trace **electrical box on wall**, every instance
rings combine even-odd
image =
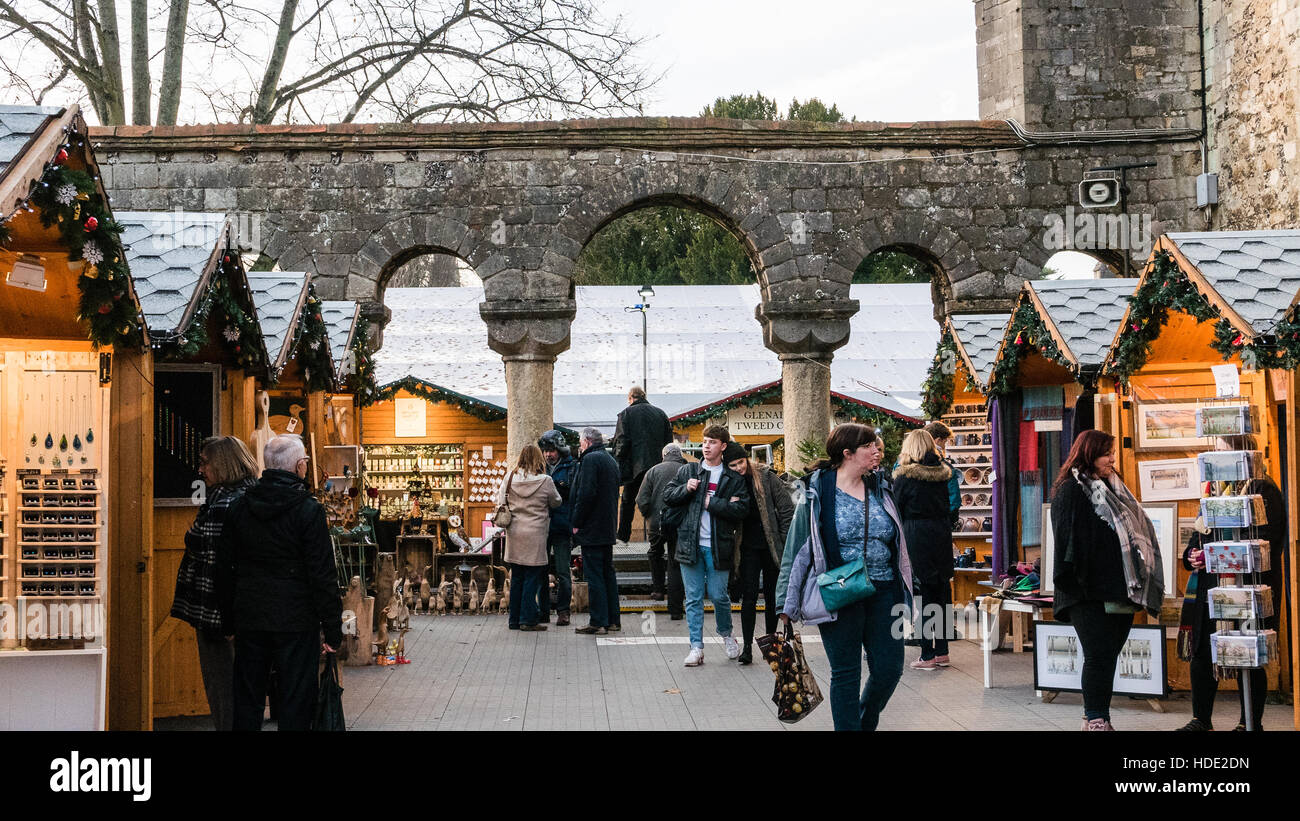
[[[1197,207],[1205,207],[1218,204],[1219,200],[1218,189],[1218,175],[1214,173],[1202,173],[1197,176],[1196,185]]]

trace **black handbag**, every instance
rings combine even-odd
[[[346,729],[341,697],[343,690],[339,681],[337,662],[337,653],[327,653],[324,669],[321,674],[319,681],[316,712],[312,727],[313,731],[345,731]]]

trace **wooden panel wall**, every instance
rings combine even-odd
[[[147,730],[152,728],[152,635],[153,613],[152,591],[153,515],[153,361],[150,351],[115,350],[110,397],[109,485],[108,684],[108,730]]]
[[[448,403],[442,402],[426,402],[426,437],[395,437],[395,402],[384,401],[363,409],[361,414],[362,444],[420,444],[465,443],[471,450],[486,443],[500,448],[500,453],[505,454],[506,432],[506,420],[485,421],[471,415]],[[413,398],[413,394],[403,391],[397,395],[403,398]]]

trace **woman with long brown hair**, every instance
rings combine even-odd
[[[1160,549],[1153,524],[1115,470],[1115,437],[1102,431],[1086,430],[1077,437],[1054,485],[1051,510],[1054,545],[1053,583],[1055,588],[1054,609],[1056,620],[1074,625],[1084,656],[1082,679],[1085,730],[1111,730],[1110,707],[1117,659],[1129,633],[1134,613],[1143,610],[1158,618],[1163,595]]]
[[[199,452],[199,473],[205,485],[203,502],[184,537],[185,549],[178,571],[171,615],[195,627],[201,673],[215,730],[232,730],[233,710],[234,647],[227,635],[231,635],[230,614],[222,611],[217,581],[217,545],[222,535],[225,516],[231,504],[257,482],[258,470],[252,454],[242,441],[231,435],[204,439]]]
[[[549,619],[549,587],[547,583],[547,539],[549,532],[550,509],[561,505],[561,498],[552,479],[547,473],[545,459],[538,445],[530,443],[523,447],[511,472],[498,493],[497,505],[506,504],[512,517],[506,530],[504,559],[511,568],[511,589],[509,601],[509,629],[528,631],[546,630]]]

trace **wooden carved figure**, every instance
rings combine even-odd
[[[477,582],[472,579],[470,583],[469,605],[468,609],[471,614],[477,613],[479,609],[480,600]]]

